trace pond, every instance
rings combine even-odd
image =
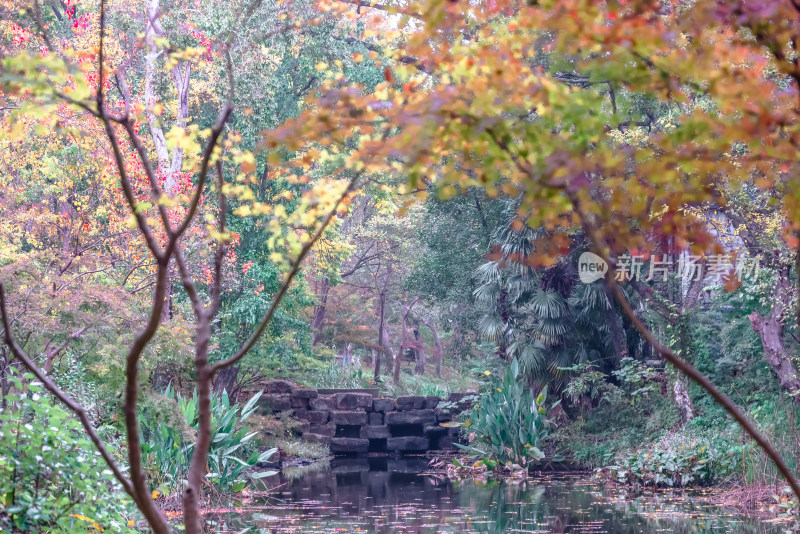
[[[607,489],[588,474],[560,474],[536,476],[513,482],[453,482],[443,478],[422,474],[427,468],[427,458],[336,458],[316,472],[309,472],[292,480],[292,472],[282,474],[281,485],[268,500],[234,508],[220,508],[207,516],[214,532],[289,533],[445,533],[610,533],[621,534],[669,532],[682,533],[725,533],[740,534],[781,532],[780,527],[755,519],[745,517],[680,492],[665,492],[638,496],[625,491]]]

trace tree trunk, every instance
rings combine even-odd
[[[685,380],[681,375],[676,375],[673,387],[673,395],[682,423],[685,423],[693,419],[695,415],[692,403],[690,398]]]
[[[418,322],[414,328],[416,359],[414,373],[418,375],[424,375],[425,373],[427,361],[426,362],[425,348],[424,343],[421,337]]]
[[[314,309],[311,327],[315,333],[312,346],[318,344],[321,339],[326,312],[326,306],[330,288],[330,284],[327,278],[323,278],[320,283],[319,304],[316,305]]]
[[[436,360],[436,376],[441,378],[441,372],[443,360],[443,350],[441,342],[435,327],[435,323],[433,319],[428,320],[423,320],[423,324],[428,327],[431,332],[434,339],[435,347],[435,351],[434,356]]]
[[[385,329],[385,310],[386,292],[381,292],[379,299],[379,308],[378,313],[379,317],[378,334],[378,346],[385,351],[386,342]],[[375,361],[374,370],[374,380],[377,384],[380,378],[381,362],[380,354]],[[388,365],[392,365],[390,361]]]
[[[190,71],[190,63],[185,61],[177,64],[172,70],[172,75],[173,81],[178,97],[176,115],[176,126],[185,129],[189,114],[188,102]],[[165,184],[164,189],[168,195],[175,194],[177,184],[177,176],[181,171],[184,152],[180,146],[176,146],[173,150],[172,158],[165,179]]]
[[[157,38],[163,37],[163,30],[158,19],[160,0],[149,0],[147,5],[146,12],[145,46],[147,50],[145,57],[145,76],[144,91],[145,107],[151,134],[158,161],[159,172],[164,173],[170,166],[170,158],[165,137],[155,110],[156,100],[155,85],[156,63],[162,53],[156,43]]]
[[[225,391],[232,395],[240,369],[238,365],[231,365],[231,366],[221,369],[214,378],[214,392],[219,393]]]
[[[498,300],[498,308],[499,314],[503,322],[504,327],[498,338],[496,352],[499,357],[503,360],[508,360],[508,346],[506,336],[506,329],[509,323],[510,317],[508,302],[508,294],[506,289],[502,286]]]
[[[614,300],[609,287],[605,286],[605,293],[608,300],[608,307],[603,306],[604,319],[608,327],[617,360],[618,362],[629,355],[626,336],[619,319],[614,308]]]
[[[792,398],[795,402],[800,403],[800,377],[795,366],[787,352],[783,344],[781,336],[783,328],[783,322],[780,317],[780,313],[775,313],[776,309],[782,306],[776,305],[768,316],[762,316],[754,311],[749,318],[754,329],[760,336],[767,361],[778,377],[781,386]]]
[[[395,355],[393,350],[391,341],[387,331],[384,323],[383,330],[383,352],[386,356],[388,370],[391,371],[393,365],[396,360],[400,358],[400,355]]]
[[[395,384],[399,383],[399,379],[402,361],[404,358],[407,347],[407,311],[403,316],[401,322],[401,337],[399,351],[395,360],[393,379]]]

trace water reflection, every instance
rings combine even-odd
[[[616,533],[623,534],[664,532],[687,533],[725,532],[734,534],[779,533],[779,528],[757,520],[744,518],[702,502],[670,495],[632,497],[622,492],[607,491],[587,476],[536,477],[514,483],[481,483],[470,481],[458,483],[421,475],[428,465],[425,458],[388,459],[384,458],[337,458],[324,471],[307,473],[302,478],[284,481],[284,485],[266,507],[252,506],[235,510],[222,510],[210,516],[216,532],[293,533],[333,533],[350,532],[427,534],[457,532],[462,533]]]

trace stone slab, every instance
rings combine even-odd
[[[293,416],[297,419],[306,421],[312,424],[323,424],[327,422],[329,418],[329,412],[325,411],[303,410],[296,410]]]
[[[264,394],[259,400],[259,404],[268,408],[271,412],[275,413],[289,410],[292,408],[291,403],[291,398],[289,394]]]
[[[372,412],[368,414],[368,425],[384,425],[384,414],[379,412]]]
[[[331,421],[335,424],[340,425],[366,425],[367,421],[367,413],[362,411],[331,411],[330,414]]]
[[[425,396],[423,403],[423,409],[435,409],[441,401],[440,397],[436,396]]]
[[[418,410],[399,412],[391,412],[386,414],[385,419],[385,423],[388,425],[424,425],[436,423],[436,415],[432,409],[428,409],[424,410]]]
[[[325,411],[329,411],[337,409],[336,404],[335,397],[331,396],[320,396],[310,399],[310,407],[314,410]]]
[[[428,438],[412,436],[406,436],[402,437],[396,437],[387,439],[387,450],[396,451],[423,451],[428,449],[430,442]]]
[[[323,444],[328,445],[330,444],[332,438],[328,436],[320,435],[311,433],[303,434],[303,439],[310,442]]]
[[[360,435],[361,438],[370,439],[385,439],[391,437],[391,433],[388,426],[384,425],[379,426],[365,426],[361,428]]]
[[[309,400],[305,398],[298,398],[293,395],[289,398],[291,398],[291,407],[296,410],[306,409],[307,410],[309,406]]]
[[[404,396],[396,398],[396,406],[398,411],[414,410],[418,410],[422,409],[425,402],[425,397],[417,396]]]
[[[334,437],[336,430],[336,426],[332,423],[326,423],[328,424],[314,425],[309,425],[307,430],[304,430],[304,434],[309,433],[323,436]]]
[[[395,399],[385,398],[387,399],[374,399],[373,404],[373,410],[376,412],[389,412],[395,410]]]
[[[350,452],[354,453],[363,452],[367,452],[369,448],[369,440],[360,438],[331,438],[330,445],[331,452]]]
[[[308,388],[298,388],[300,389],[295,389],[292,393],[293,396],[298,398],[311,399],[318,398],[319,394],[317,390]]]
[[[265,386],[265,393],[270,394],[287,394],[291,393],[294,388],[294,384],[288,380],[276,379],[267,382]]]
[[[355,410],[361,408],[361,409],[372,408],[373,402],[373,396],[367,393],[351,393],[340,393],[336,394],[336,405],[339,410]]]

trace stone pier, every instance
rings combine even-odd
[[[408,396],[395,398],[378,398],[376,390],[318,390],[295,387],[292,383],[282,380],[269,381],[260,400],[261,405],[273,413],[291,411],[294,418],[302,423],[301,430],[304,439],[329,445],[332,452],[336,454],[379,452],[419,453],[431,450],[450,450],[456,448],[454,444],[459,438],[459,428],[441,425],[452,421],[458,413],[472,407],[465,399],[469,394],[452,393],[445,401],[435,396]]]

